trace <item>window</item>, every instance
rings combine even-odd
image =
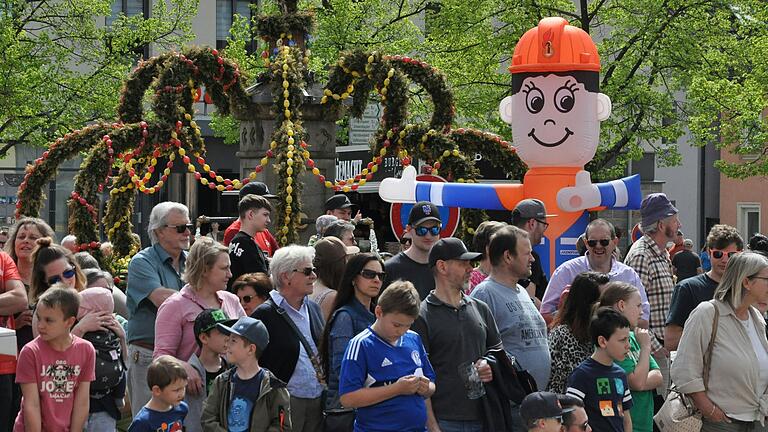
[[[761,207],[760,203],[737,203],[737,227],[746,242],[749,239],[755,234],[760,232]]]
[[[121,13],[127,16],[143,15],[145,18],[148,17],[149,7],[149,0],[113,0],[111,7],[112,14],[106,20],[107,26],[111,25]]]
[[[639,174],[642,181],[651,181],[655,180],[655,153],[651,152],[646,152],[640,160],[636,160],[631,162],[631,175]]]
[[[259,4],[254,0],[216,0],[216,46],[218,50],[226,47],[226,40],[229,35],[230,29],[234,21],[234,13],[251,20],[252,16],[251,4]],[[247,51],[252,52],[255,48],[255,41],[252,39],[249,47]]]
[[[142,15],[145,19],[149,18],[150,0],[113,0],[111,7],[111,15],[106,18],[106,25],[111,26],[118,17],[122,14],[129,17]],[[137,57],[142,57],[147,60],[150,56],[148,44],[135,47],[133,50]]]

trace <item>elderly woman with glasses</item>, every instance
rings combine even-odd
[[[703,302],[693,311],[686,322],[671,371],[672,378],[679,390],[692,398],[697,409],[702,415],[702,432],[719,431],[765,431],[764,420],[768,413],[768,342],[765,331],[765,321],[755,306],[768,301],[768,259],[757,253],[746,252],[732,256],[711,301]],[[705,358],[711,342],[712,348],[709,370],[705,370]],[[708,382],[703,378],[708,372]]]
[[[270,342],[259,359],[259,364],[273,372],[279,379],[287,383],[287,388],[291,396],[291,416],[293,431],[321,431],[323,419],[321,400],[323,389],[323,373],[318,354],[318,348],[323,333],[324,321],[320,307],[307,297],[313,292],[314,283],[317,278],[313,262],[315,252],[313,247],[290,245],[276,251],[270,263],[270,276],[275,289],[270,292],[270,298],[253,312],[252,317],[262,321],[270,333]]]
[[[349,260],[341,281],[333,306],[330,318],[326,326],[321,347],[321,352],[324,369],[327,373],[328,380],[328,392],[325,409],[336,409],[340,408],[338,396],[340,371],[342,361],[348,342],[355,336],[372,324],[376,319],[372,311],[375,305],[374,300],[380,293],[385,275],[383,261],[371,253],[363,253],[352,256]]]

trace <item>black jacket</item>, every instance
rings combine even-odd
[[[515,366],[513,359],[502,349],[488,351],[483,357],[488,363],[492,370],[493,380],[485,385],[486,394],[481,401],[483,416],[484,431],[513,431],[513,423],[511,412],[513,403],[519,405],[527,394],[536,391],[535,381],[531,375]]]
[[[269,344],[259,359],[259,364],[268,369],[280,380],[287,383],[291,377],[298,361],[301,343],[299,337],[292,328],[276,310],[273,301],[270,299],[255,309],[251,316],[262,321],[269,332]],[[311,335],[316,347],[319,347],[325,325],[321,310],[317,304],[307,298],[305,300],[309,311]]]

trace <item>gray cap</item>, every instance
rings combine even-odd
[[[545,206],[541,200],[535,199],[526,199],[519,202],[514,209],[512,213],[512,219],[515,224],[520,221],[531,219],[543,219],[558,216],[555,214],[547,214]]]
[[[217,324],[217,328],[225,334],[235,334],[243,338],[256,345],[260,353],[263,353],[269,342],[269,333],[266,327],[260,320],[246,316],[240,318],[230,327],[221,323]],[[231,323],[232,321],[227,322]]]
[[[674,207],[670,201],[664,193],[651,193],[642,201],[640,210],[642,219],[641,222],[642,227],[648,227],[661,220],[674,215],[678,213],[678,209]]]
[[[318,235],[322,235],[328,227],[338,220],[337,216],[331,215],[320,215],[316,220],[316,229]]]

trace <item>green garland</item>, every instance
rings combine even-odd
[[[298,12],[294,13],[287,13],[283,15],[273,15],[269,16],[263,15],[257,18],[256,24],[258,36],[267,41],[276,41],[283,38],[288,34],[295,35],[304,35],[311,34],[314,29],[315,21],[314,13],[309,12]]]
[[[382,122],[372,145],[373,162],[357,176],[335,186],[326,181],[326,186],[339,190],[355,189],[361,179],[369,179],[386,154],[397,154],[404,165],[415,159],[425,160],[434,167],[434,174],[443,174],[447,181],[475,182],[480,175],[474,163],[474,153],[480,153],[486,156],[494,166],[504,169],[514,178],[522,178],[526,168],[512,147],[498,136],[471,129],[451,129],[455,113],[453,98],[444,75],[424,62],[401,56],[383,56],[377,53],[356,51],[345,54],[331,70],[323,101],[330,108],[338,107],[344,99],[353,98],[350,115],[360,118],[365,109],[372,90],[379,94],[383,107]],[[407,117],[407,96],[409,80],[423,88],[430,96],[435,108],[429,124],[404,124]],[[474,233],[474,227],[487,218],[485,211],[466,209],[463,213],[459,234],[468,242]]]
[[[275,168],[278,174],[277,190],[280,198],[277,203],[276,227],[279,227],[278,238],[282,246],[298,242],[297,228],[300,223],[300,215],[302,210],[301,195],[303,188],[301,178],[305,171],[305,163],[311,159],[305,140],[306,136],[302,125],[300,108],[303,101],[302,89],[306,86],[303,80],[304,65],[301,49],[282,46],[279,51],[278,57],[270,66],[273,88],[276,116],[276,126],[271,138],[270,151],[276,152]]]
[[[114,179],[103,222],[110,240],[114,243],[116,258],[110,261],[116,262],[137,250],[132,234],[131,216],[137,188],[144,193],[154,193],[165,183],[176,154],[180,155],[190,171],[195,170],[187,153],[193,154],[200,163],[206,149],[199,129],[193,119],[193,96],[201,85],[205,86],[219,112],[226,114],[232,109],[245,110],[250,109],[250,101],[241,82],[239,70],[235,64],[220,57],[217,51],[209,48],[194,48],[182,53],[168,53],[140,64],[124,84],[118,108],[120,122],[111,124],[101,123],[66,135],[50,145],[47,151],[27,169],[27,174],[20,188],[17,215],[38,215],[44,198],[42,189],[56,174],[57,167],[64,161],[84,152],[88,153],[75,180],[75,186],[68,204],[70,213],[69,230],[80,240],[82,249],[92,249],[95,256],[107,266],[98,249],[97,213],[100,207],[99,196],[108,184],[112,168],[123,163],[118,174]],[[151,105],[157,119],[149,123],[143,121],[143,96],[150,88],[154,93]],[[155,187],[144,187],[145,183],[153,177],[158,159],[169,159]],[[210,172],[212,179],[219,180],[215,173]],[[230,182],[228,189],[234,188]],[[120,270],[111,268],[116,273]]]

